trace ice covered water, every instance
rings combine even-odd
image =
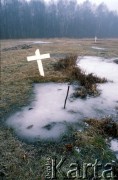
[[[47,83],[35,84],[34,88],[35,98],[33,102],[29,106],[24,108],[19,112],[15,113],[15,114],[8,118],[7,123],[10,127],[14,128],[17,134],[22,137],[30,139],[41,138],[47,139],[48,138],[57,138],[61,135],[66,132],[69,122],[73,125],[81,121],[86,118],[100,118],[111,115],[116,119],[118,118],[118,65],[111,60],[94,57],[84,57],[79,60],[78,59],[77,64],[87,73],[93,73],[98,76],[107,78],[108,82],[103,84],[99,84],[98,87],[102,94],[98,97],[90,97],[86,99],[82,99],[78,98],[74,100],[70,97],[74,90],[74,88],[71,84],[70,88],[69,97],[67,101],[67,105],[65,111],[63,108],[67,90],[67,83]],[[79,129],[80,127],[75,126]]]
[[[86,57],[81,58],[83,59],[78,60],[77,64],[84,70],[85,70],[86,73],[92,73],[100,77],[104,77],[111,81],[116,82],[118,83],[118,66],[112,61],[115,59],[106,59],[98,57],[84,56]]]
[[[96,47],[98,46],[92,46],[92,49],[99,50],[105,50],[107,48]]]
[[[108,112],[109,115],[113,115],[112,114],[117,116],[118,110],[118,65],[114,63],[112,59],[110,60],[101,58],[93,57],[85,57],[78,61],[78,64],[82,70],[83,69],[86,73],[92,73],[98,76],[99,77],[105,77],[108,81],[108,82],[103,84],[99,84],[98,87],[100,89],[101,93],[102,94],[98,97],[94,99],[95,106],[96,110],[100,110],[100,109],[104,111],[104,112]],[[90,101],[92,100],[92,104],[93,103],[93,99],[92,98]],[[105,114],[106,116],[106,113]]]
[[[110,149],[116,154],[117,160],[118,158],[118,139],[115,139],[111,140],[110,146],[111,144]]]
[[[12,127],[15,128],[16,132],[21,136],[28,138],[28,137],[33,138],[38,138],[36,137],[45,138],[57,138],[65,132],[67,126],[66,122],[77,121],[77,117],[75,112],[72,113],[69,101],[67,102],[67,106],[68,108],[64,110],[63,105],[64,107],[64,102],[67,90],[67,84],[59,83],[45,83],[43,84],[36,84],[34,88],[34,92],[36,96],[34,102],[29,106],[23,109],[19,112],[12,116],[7,120],[7,124]],[[72,93],[72,88],[70,88],[70,93]]]
[[[26,40],[28,41],[23,41],[21,42],[25,42],[33,44],[47,44],[52,42],[42,41],[34,41]]]

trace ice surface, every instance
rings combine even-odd
[[[99,76],[99,77],[103,77],[107,78],[110,82],[103,84],[98,85],[98,87],[101,91],[101,95],[95,98],[91,97],[86,99],[78,99],[80,98],[74,100],[70,98],[71,95],[74,90],[74,88],[71,84],[70,88],[69,97],[67,101],[67,105],[65,111],[63,108],[67,90],[67,83],[47,83],[35,84],[34,88],[35,98],[33,102],[29,106],[24,108],[19,112],[16,113],[7,119],[7,123],[10,127],[14,128],[17,134],[25,138],[30,138],[34,139],[39,137],[47,139],[48,138],[57,138],[64,133],[67,129],[68,123],[77,124],[75,123],[80,122],[85,118],[100,118],[104,116],[113,115],[117,120],[118,116],[118,65],[113,62],[112,60],[108,60],[96,57],[84,57],[76,63],[84,70],[88,73],[93,73]]]
[[[36,95],[35,99],[30,106],[25,108],[20,112],[19,112],[12,116],[7,120],[7,124],[14,128],[19,135],[29,138],[27,137],[33,138],[37,137],[46,138],[56,138],[63,134],[63,133],[66,129],[66,122],[77,121],[78,118],[76,114],[77,113],[71,112],[72,110],[69,101],[67,101],[67,109],[64,110],[63,105],[64,107],[64,102],[67,90],[67,84],[55,83],[46,83],[42,84],[36,84],[34,90],[34,92]],[[71,86],[70,90],[70,94],[73,91]]]
[[[35,44],[47,44],[52,42],[42,41],[32,41],[29,40],[25,41],[21,41],[24,42]]]
[[[92,46],[92,49],[101,50],[105,50],[107,48],[96,47],[98,46]]]
[[[97,107],[100,107],[100,105],[102,110],[102,107],[104,111],[107,110],[109,111],[110,110],[114,113],[113,111],[117,111],[118,105],[118,65],[117,65],[111,60],[104,59],[95,57],[84,57],[83,59],[79,60],[78,64],[82,70],[83,69],[86,73],[92,73],[98,76],[99,77],[105,77],[110,82],[98,85],[98,87],[101,91],[101,95],[95,99],[93,103],[95,102]]]
[[[111,149],[114,151],[118,151],[118,140],[116,139],[115,139],[111,141]]]
[[[116,156],[118,160],[118,140],[117,139],[113,139],[112,141],[111,139],[111,144],[109,145],[111,145],[110,149],[113,151],[115,151],[113,152],[117,155]]]

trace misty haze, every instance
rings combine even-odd
[[[99,38],[108,37],[118,37],[118,13],[114,11],[110,11],[104,3],[103,3],[98,6],[96,6],[89,1],[86,1],[82,4],[78,4],[76,0],[66,1],[68,0],[60,0],[56,2],[52,1],[48,4],[41,0],[28,1],[24,0],[4,0],[1,4],[1,33],[0,35],[2,39],[7,38],[39,38],[60,37],[83,38],[87,37],[88,38],[98,36]]]

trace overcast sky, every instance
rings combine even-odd
[[[97,5],[103,2],[107,5],[110,10],[117,10],[118,12],[118,0],[88,0],[91,1],[93,3],[97,4]],[[79,2],[83,2],[86,0],[76,0]],[[48,2],[51,0],[44,0]],[[57,0],[55,0],[55,1],[56,1]]]

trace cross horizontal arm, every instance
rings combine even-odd
[[[27,57],[27,61],[39,60],[40,58],[40,60],[48,58],[50,58],[50,54],[45,54],[41,55],[31,56]]]
[[[50,54],[42,54],[44,55],[40,55],[40,59],[42,60],[43,59],[50,58]]]
[[[40,54],[39,56],[31,56],[27,57],[27,61],[29,61],[41,59],[40,56],[41,58]]]

